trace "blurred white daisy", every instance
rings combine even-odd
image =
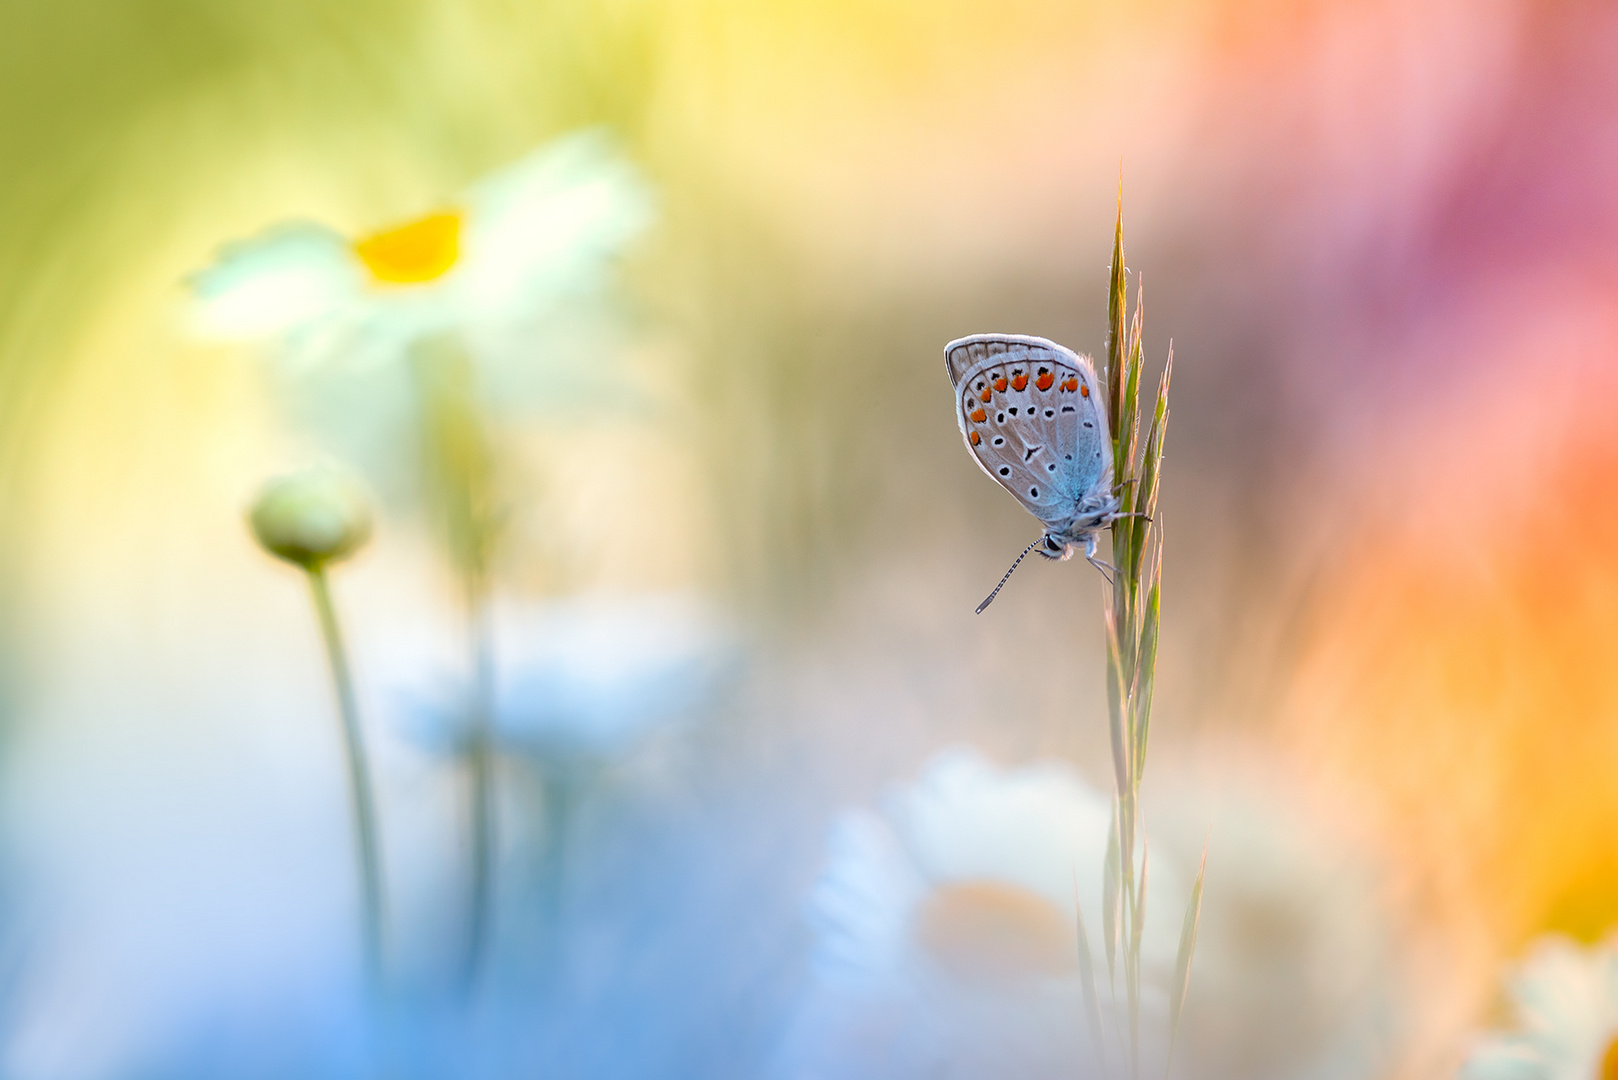
[[[502,629],[496,639],[496,730],[505,745],[547,755],[606,757],[624,752],[649,733],[689,715],[711,697],[735,662],[735,647],[723,621],[712,607],[689,593],[584,596],[495,613]]]
[[[915,784],[891,794],[881,811],[845,814],[830,830],[828,864],[811,896],[807,914],[817,933],[813,984],[784,1046],[778,1072],[786,1078],[879,1076],[1022,1077],[1082,1075],[1089,1062],[1077,961],[1075,901],[1082,903],[1103,997],[1109,999],[1099,920],[1102,870],[1110,821],[1110,800],[1058,764],[1002,771],[971,750],[957,749],[938,755]],[[1187,884],[1173,866],[1153,855],[1143,953],[1149,979],[1171,971]],[[1167,996],[1151,985],[1145,991],[1143,1025],[1164,1022]],[[1154,916],[1151,896],[1173,909]]]
[[[493,604],[494,735],[502,749],[551,761],[600,761],[623,755],[648,736],[693,714],[713,697],[737,663],[737,647],[725,621],[711,605],[691,593],[590,594],[538,604],[501,599]],[[459,744],[466,732],[466,681],[446,674],[427,687],[419,683],[419,652],[396,642],[391,667],[407,666],[392,689],[410,702],[406,712],[419,740],[445,749]]]
[[[1480,1042],[1461,1071],[1462,1080],[1611,1080],[1618,1077],[1618,938],[1586,949],[1561,936],[1542,939],[1508,982],[1508,994],[1517,1016],[1518,1031],[1490,1035]]]
[[[222,250],[214,264],[192,277],[194,329],[200,336],[220,341],[270,341],[289,364],[299,368],[337,361],[362,366],[399,360],[416,341],[454,333],[477,360],[496,362],[523,352],[532,328],[567,301],[600,289],[612,259],[651,222],[653,211],[650,190],[604,132],[592,130],[559,139],[469,188],[460,199],[425,215],[365,237],[352,238],[317,223],[287,222]]]
[[[1111,799],[1058,764],[1001,770],[970,750],[950,750],[935,758],[916,783],[891,794],[880,811],[845,814],[830,830],[827,865],[811,896],[807,914],[816,932],[811,983],[784,1044],[778,1074],[784,1080],[818,1077],[1025,1077],[1095,1075],[1078,975],[1074,899],[1082,905],[1109,1033],[1125,1029],[1123,988],[1108,992],[1099,917]],[[1175,1054],[1174,1075],[1202,1080],[1369,1080],[1387,1063],[1389,993],[1382,932],[1369,881],[1344,866],[1345,857],[1308,828],[1308,819],[1254,777],[1236,797],[1213,799],[1185,784],[1166,783],[1170,797],[1147,807],[1151,846],[1140,1028],[1143,1075],[1163,1075],[1168,993],[1190,881],[1183,868],[1196,865],[1212,819],[1215,825],[1190,992]],[[1120,1045],[1105,1048],[1114,1067],[1125,1059]]]
[[[288,221],[222,250],[212,265],[191,277],[191,328],[203,339],[250,344],[275,360],[269,371],[286,417],[363,471],[386,503],[431,505],[491,481],[466,471],[497,445],[500,483],[517,484],[524,469],[493,421],[542,406],[548,426],[597,416],[604,410],[634,411],[644,403],[607,361],[625,352],[609,278],[616,259],[654,218],[652,189],[604,130],[588,130],[559,138],[468,188],[459,198],[416,219],[361,237],[350,237],[319,223]],[[477,490],[472,501],[493,506],[512,501],[504,494]],[[461,523],[486,538],[493,521]]]

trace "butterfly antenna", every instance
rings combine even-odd
[[[1026,556],[1030,552],[1043,541],[1044,536],[1029,545],[1017,558],[988,597],[977,607],[975,613],[980,614],[989,606]]]

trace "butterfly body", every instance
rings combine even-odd
[[[1120,503],[1114,488],[1112,447],[1103,388],[1090,359],[1042,337],[1002,334],[978,334],[952,341],[945,348],[946,367],[957,396],[957,419],[967,448],[979,466],[1041,522],[1045,534],[1034,546],[1043,557],[1064,560],[1080,549],[1094,565],[1098,534],[1118,516]]]

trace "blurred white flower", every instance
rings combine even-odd
[[[967,749],[937,756],[918,781],[886,798],[881,812],[846,813],[830,830],[828,862],[808,905],[815,936],[811,983],[783,1046],[777,1074],[784,1079],[929,1076],[970,1077],[1094,1076],[1078,973],[1074,899],[1080,900],[1105,1012],[1122,1008],[1123,986],[1109,993],[1099,914],[1111,799],[1056,763],[1003,771]],[[1175,1054],[1174,1075],[1205,1080],[1370,1080],[1386,1062],[1388,985],[1381,928],[1368,884],[1307,826],[1308,819],[1254,782],[1237,797],[1217,799],[1170,781],[1171,799],[1147,806],[1151,854],[1143,946],[1142,1073],[1163,1075],[1167,1030],[1167,997],[1190,880],[1211,820],[1216,821],[1189,998]],[[1113,1012],[1107,1030],[1122,1031],[1128,1020]],[[1114,1067],[1124,1059],[1117,1044],[1105,1048]]]
[[[193,277],[193,326],[199,335],[220,341],[271,341],[293,367],[335,362],[364,365],[397,361],[416,341],[453,332],[477,360],[497,363],[524,353],[527,332],[564,302],[600,288],[612,258],[652,221],[651,192],[605,133],[593,129],[557,140],[473,186],[455,203],[374,235],[353,239],[315,223],[285,223],[224,249],[214,264]]]
[[[1507,990],[1518,1019],[1519,1031],[1489,1035],[1480,1042],[1461,1071],[1462,1080],[1610,1080],[1618,1077],[1618,940],[1618,936],[1585,950],[1566,938],[1550,937],[1541,940],[1509,981]]]
[[[494,421],[541,406],[550,427],[613,410],[632,412],[644,404],[607,361],[623,352],[609,279],[616,258],[653,220],[653,191],[606,131],[589,130],[562,137],[470,187],[460,198],[412,221],[357,239],[312,222],[285,222],[224,249],[212,265],[190,278],[192,329],[205,339],[253,344],[275,360],[269,369],[286,417],[316,435],[328,450],[359,468],[385,504],[433,503],[435,485],[459,488],[474,482],[460,470],[467,447],[498,440]],[[509,469],[512,447],[501,442],[502,482],[516,483],[522,468]],[[446,450],[444,432],[454,430],[458,441]]]
[[[1002,771],[971,750],[954,749],[937,756],[915,784],[891,794],[880,813],[847,813],[831,827],[828,864],[812,894],[807,914],[816,931],[813,984],[784,1046],[778,1072],[788,1078],[881,1076],[1020,1077],[1081,1075],[1089,1064],[1078,970],[1075,901],[1081,902],[1104,999],[1109,999],[1100,924],[1101,876],[1110,821],[1110,800],[1055,763]],[[1148,974],[1160,977],[1171,969],[1188,882],[1154,852],[1150,891],[1173,911],[1154,915],[1150,900],[1143,951]],[[1147,987],[1144,1023],[1162,1023],[1167,1001],[1159,988]]]
[[[550,760],[608,759],[632,749],[642,738],[689,715],[713,696],[737,661],[736,644],[725,622],[708,603],[686,592],[633,595],[598,594],[542,603],[497,600],[492,608],[495,682],[493,728],[500,747]],[[468,693],[455,689],[466,681],[445,675],[429,688],[411,680],[402,689],[416,705],[408,710],[421,741],[447,749],[465,736]],[[417,660],[405,659],[412,670],[419,671]]]
[[[711,607],[688,593],[632,596],[587,596],[496,612],[496,732],[505,744],[548,754],[608,756],[622,752],[650,731],[689,714],[710,695],[734,660],[734,647],[721,619]]]

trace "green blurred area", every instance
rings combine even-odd
[[[410,217],[557,133],[592,124],[612,127],[662,191],[664,225],[629,274],[644,313],[690,357],[679,377],[698,397],[686,427],[708,469],[727,589],[789,603],[819,593],[818,567],[848,543],[851,518],[884,497],[885,473],[924,469],[951,452],[948,423],[918,443],[903,413],[875,424],[838,401],[851,384],[886,393],[933,374],[932,342],[962,331],[960,303],[1048,312],[1075,295],[1075,282],[1042,278],[1037,262],[994,292],[927,294],[940,269],[936,253],[906,250],[918,226],[884,223],[884,200],[922,198],[938,178],[919,155],[948,142],[956,111],[977,97],[971,66],[986,52],[1065,64],[1064,41],[1099,51],[1097,6],[956,4],[948,14],[904,0],[875,5],[447,2],[380,4],[124,3],[8,5],[0,24],[0,394],[0,490],[8,507],[25,507],[53,417],[53,392],[82,360],[87,327],[129,281],[144,281],[143,309],[118,316],[127,323],[171,318],[179,280],[221,244],[288,217],[314,217],[356,233]],[[948,410],[941,386],[911,410]],[[819,204],[797,203],[791,186],[801,175]],[[923,274],[919,288],[903,281],[908,264]]]
[[[602,121],[631,132],[638,122],[651,74],[644,24],[598,5],[377,3],[103,2],[88,4],[18,3],[0,13],[0,289],[0,409],[5,409],[5,460],[16,460],[55,362],[109,286],[225,185],[242,183],[243,163],[280,154],[317,160],[335,183],[383,206],[455,187],[561,129]]]
[[[95,532],[140,510],[96,503],[207,445],[177,434],[176,415],[226,412],[204,367],[164,363],[163,350],[186,348],[176,328],[182,281],[222,244],[287,218],[312,217],[354,235],[410,218],[553,136],[587,125],[609,126],[659,189],[663,221],[625,270],[633,310],[670,359],[682,402],[663,418],[699,461],[712,588],[742,609],[788,625],[827,601],[839,567],[860,555],[903,558],[946,535],[997,553],[1022,542],[1027,523],[962,462],[936,348],[958,334],[1014,323],[1097,349],[1117,144],[1100,138],[1112,101],[1048,83],[1051,74],[1102,88],[1168,4],[1125,15],[1099,4],[885,3],[435,0],[351,4],[104,0],[76,5],[30,0],[0,10],[0,504],[0,590],[13,628],[51,597],[24,589],[41,547],[77,544],[107,562],[121,539]],[[1044,181],[1093,245],[1021,242],[1048,233],[1040,201],[994,201],[995,149],[1010,104],[1020,125],[1080,128],[1078,170],[1096,183],[1071,193]],[[966,536],[958,522],[984,505],[998,509]],[[1050,163],[1018,166],[1053,176]]]

